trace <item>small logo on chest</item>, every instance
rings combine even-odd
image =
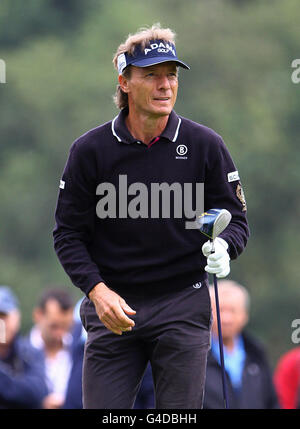
[[[176,151],[176,152],[178,156],[176,156],[176,159],[187,159],[187,156],[184,156],[187,154],[188,150],[186,145],[181,144],[177,146]]]

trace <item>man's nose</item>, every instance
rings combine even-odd
[[[232,322],[232,318],[231,314],[225,311],[221,311],[221,314],[222,322],[227,323],[227,324]]]
[[[162,90],[169,89],[170,87],[170,83],[169,79],[167,75],[161,75],[158,80],[158,89]]]

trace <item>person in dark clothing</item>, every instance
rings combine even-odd
[[[73,329],[71,331],[72,339],[72,343],[70,351],[72,358],[72,367],[70,375],[66,392],[65,400],[62,406],[63,409],[82,409],[83,406],[82,401],[82,369],[84,353],[84,340],[82,336],[82,323],[75,320]]]
[[[21,316],[19,311],[17,299],[8,286],[0,286],[0,408],[5,409],[36,409],[42,407],[42,402],[48,392],[46,384],[44,381],[44,369],[42,355],[32,347],[27,339],[22,337],[19,333]]]
[[[236,409],[269,409],[280,408],[273,383],[271,370],[264,350],[261,344],[248,333],[244,331],[249,315],[249,295],[246,289],[234,281],[223,280],[218,282],[219,299],[221,318],[221,324],[224,347],[224,356],[229,408]],[[211,349],[208,355],[204,402],[204,409],[215,409],[224,408],[219,348],[216,319],[214,316],[214,322],[212,328],[212,338]],[[215,316],[215,301],[213,285],[210,289],[213,312]]]
[[[154,391],[153,378],[152,373],[151,366],[152,365],[148,364],[142,380],[142,382],[135,401],[134,408],[137,409],[153,409],[155,405]]]
[[[207,353],[210,343],[211,310],[208,289],[207,272],[213,272],[223,278],[230,272],[230,259],[235,259],[245,249],[249,234],[246,212],[246,205],[238,172],[221,137],[211,129],[178,115],[173,109],[177,98],[178,82],[178,67],[190,68],[177,57],[173,31],[155,25],[128,37],[118,48],[113,61],[118,73],[118,85],[115,100],[120,112],[116,118],[87,132],[73,143],[61,180],[55,216],[54,245],[59,260],[75,286],[79,287],[86,296],[81,305],[81,320],[87,332],[83,369],[83,408],[132,408],[145,370],[150,360],[154,380],[156,408],[202,408]],[[210,208],[225,208],[233,214],[231,222],[215,241],[215,253],[211,255],[211,244],[196,230],[195,217]]]
[[[62,288],[53,287],[44,290],[42,295],[38,303],[33,312],[33,316],[35,323],[31,330],[29,337],[31,343],[34,347],[42,352],[43,360],[45,367],[45,379],[48,387],[49,393],[43,400],[43,408],[47,409],[66,408],[70,409],[77,408],[82,408],[82,365],[84,349],[84,342],[81,338],[82,326],[81,322],[75,321],[73,310],[74,305],[73,300],[69,293]]]

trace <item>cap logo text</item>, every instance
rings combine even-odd
[[[146,55],[153,50],[157,50],[157,52],[162,53],[169,53],[171,50],[171,54],[172,52],[173,56],[176,56],[175,50],[174,50],[173,46],[167,43],[165,44],[162,42],[158,43],[160,44],[156,43],[150,44],[150,48],[145,48],[144,51],[145,55]]]

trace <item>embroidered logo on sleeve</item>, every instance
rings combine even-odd
[[[243,206],[242,211],[247,211],[247,207],[246,203],[245,196],[243,189],[240,182],[238,183],[236,190],[236,194],[242,205]]]
[[[228,182],[232,182],[235,181],[240,180],[238,171],[234,171],[229,173],[228,172],[227,178],[228,176]]]
[[[64,189],[65,187],[65,181],[61,180],[60,181],[59,188]]]

